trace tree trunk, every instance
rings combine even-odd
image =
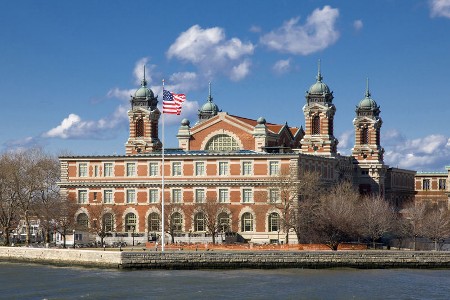
[[[4,241],[3,245],[6,246],[8,246],[10,244],[9,231],[9,227],[3,227],[3,233],[5,238]]]
[[[212,233],[212,242],[214,246],[216,244],[215,239],[215,233],[216,232]]]

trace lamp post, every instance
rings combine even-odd
[[[280,239],[279,241],[280,237],[279,239],[280,231],[280,230],[278,227],[277,233],[278,235],[277,240],[278,246],[280,243]]]
[[[134,239],[135,233],[135,226],[132,226],[132,244],[134,247],[135,243]]]
[[[73,249],[75,249],[75,229],[73,229]]]

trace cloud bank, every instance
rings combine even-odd
[[[315,9],[310,16],[307,17],[306,23],[302,25],[298,24],[300,19],[297,17],[285,22],[281,27],[262,36],[260,40],[261,44],[265,45],[270,49],[285,53],[289,53],[297,55],[307,55],[324,49],[335,43],[339,37],[339,33],[335,27],[336,20],[339,16],[339,10],[325,5],[322,9]]]

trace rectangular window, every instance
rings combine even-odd
[[[228,174],[228,162],[219,162],[219,175],[222,176],[227,176]]]
[[[78,203],[81,204],[86,204],[88,201],[88,194],[87,190],[79,190],[78,193]]]
[[[98,177],[99,175],[99,167],[100,166],[96,165],[94,167],[94,177]]]
[[[204,203],[205,201],[205,190],[203,189],[196,189],[195,192],[195,202],[198,203]]]
[[[181,176],[182,174],[182,167],[181,162],[172,162],[172,176]]]
[[[126,166],[126,172],[127,176],[135,176],[136,174],[136,164],[134,163],[127,163]]]
[[[252,203],[253,201],[253,194],[251,189],[243,189],[242,192],[242,202],[245,203]]]
[[[104,163],[104,176],[107,177],[112,177],[113,175],[113,163]]]
[[[136,203],[136,191],[134,190],[127,190],[126,193],[126,203]]]
[[[196,162],[195,165],[195,175],[198,176],[204,176],[205,174],[205,163],[203,162]]]
[[[274,176],[279,175],[279,162],[277,161],[270,161],[269,164],[269,175]]]
[[[430,188],[430,179],[423,179],[423,190],[429,190]]]
[[[158,176],[159,174],[159,166],[158,162],[150,162],[149,165],[149,176]]]
[[[150,189],[149,192],[149,203],[155,203],[159,202],[159,193],[158,189]]]
[[[78,176],[81,177],[87,177],[88,175],[88,168],[87,163],[80,163],[78,166]]]
[[[181,189],[173,189],[172,192],[172,203],[181,203],[182,199],[182,193]]]
[[[269,202],[272,203],[279,203],[280,201],[280,191],[277,189],[269,189]]]
[[[103,202],[107,204],[109,204],[113,203],[113,191],[111,190],[104,190],[103,197],[104,201]]]
[[[219,203],[228,203],[229,201],[229,193],[228,189],[219,189],[218,193],[219,195]]]
[[[245,161],[243,162],[242,163],[242,175],[252,175],[253,171],[252,162],[250,161]]]
[[[439,179],[439,190],[445,190],[446,188],[446,179]]]

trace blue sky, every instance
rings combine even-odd
[[[363,97],[368,77],[372,96],[380,106],[383,122],[381,142],[385,149],[385,162],[390,165],[422,171],[444,171],[444,165],[450,165],[450,97],[447,91],[450,81],[450,0],[379,0],[319,1],[307,0],[201,1],[0,1],[0,87],[1,119],[0,142],[4,150],[38,145],[53,153],[90,154],[97,155],[124,154],[124,144],[128,136],[128,113],[130,96],[139,85],[145,63],[150,87],[161,98],[161,81],[165,79],[167,89],[188,95],[181,117],[169,116],[166,120],[166,147],[177,147],[176,133],[182,118],[188,118],[192,125],[197,119],[197,110],[207,100],[208,82],[212,81],[212,94],[220,109],[229,113],[255,119],[262,116],[272,123],[285,123],[297,127],[304,125],[303,107],[305,91],[314,83],[319,59],[324,80],[334,92],[336,108],[335,133],[340,142],[337,150],[348,155],[354,142],[353,123],[355,107]]]

